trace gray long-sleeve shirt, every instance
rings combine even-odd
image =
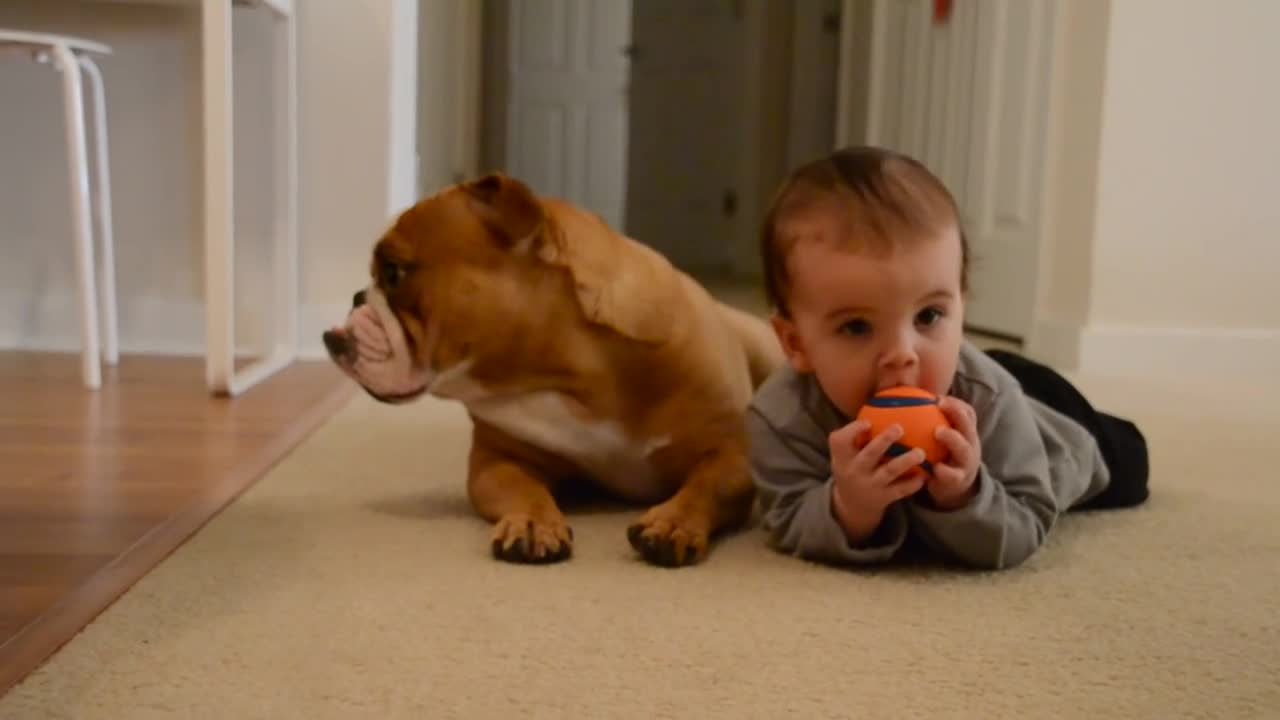
[[[977,494],[965,508],[938,512],[922,500],[925,490],[888,506],[879,529],[862,545],[852,545],[834,516],[831,498],[833,484],[827,435],[850,421],[828,400],[813,377],[784,366],[761,386],[748,409],[752,474],[759,492],[763,527],[773,548],[781,552],[829,564],[884,563],[897,555],[911,536],[929,549],[974,567],[1001,569],[1019,565],[1040,548],[1061,513],[1103,491],[1110,476],[1094,437],[1079,423],[1023,393],[1015,377],[979,349],[964,342],[950,393],[974,406],[983,456],[976,482]]]

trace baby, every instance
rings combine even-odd
[[[796,169],[780,188],[767,215],[762,236],[762,254],[773,327],[789,361],[759,389],[748,412],[752,468],[771,545],[779,551],[820,562],[850,564],[885,562],[911,546],[975,567],[998,569],[1019,565],[1040,548],[1060,514],[1071,509],[1133,506],[1147,499],[1147,448],[1141,432],[1131,423],[1097,411],[1065,378],[1047,367],[1013,353],[979,350],[963,337],[969,253],[954,200],[942,183],[916,160],[880,148],[862,147],[842,150]],[[852,421],[861,405],[880,389],[911,384],[936,394],[952,426],[936,432],[951,456],[928,473],[903,474],[925,459],[919,449],[892,458],[885,452],[902,433],[897,425],[872,438],[865,423]]]

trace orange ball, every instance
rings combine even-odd
[[[859,409],[857,419],[869,421],[871,428],[867,441],[878,435],[895,423],[900,425],[904,431],[902,436],[884,455],[886,461],[918,447],[925,452],[925,462],[905,473],[902,477],[908,477],[922,471],[932,474],[932,465],[949,458],[949,449],[934,437],[936,428],[952,426],[938,405],[939,397],[922,389],[908,386],[899,386],[880,391]]]

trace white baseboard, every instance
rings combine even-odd
[[[1027,355],[1061,370],[1074,370],[1078,368],[1079,361],[1081,326],[1077,324],[1052,318],[1045,318],[1036,322],[1031,335],[1026,341],[1025,346]]]
[[[1280,366],[1280,329],[1250,328],[1189,328],[1106,325],[1096,324],[1083,327],[1050,319],[1038,323],[1027,351],[1040,360],[1082,375],[1121,377],[1198,377],[1243,379],[1273,375]]]
[[[132,298],[121,297],[119,311],[120,350],[122,354],[139,354],[177,356],[203,356],[205,352],[205,322],[203,305],[193,301],[179,301],[154,297]],[[51,352],[81,352],[78,297],[70,294],[45,296],[40,298],[18,297],[12,293],[0,293],[0,306],[10,311],[0,315],[0,349]],[[344,319],[350,307],[348,302],[305,304],[299,310],[299,357],[303,359],[322,359],[327,357],[321,338],[322,332]],[[254,341],[239,343],[237,355],[250,356],[261,352]],[[242,335],[253,339],[254,333],[246,332]]]
[[[1280,329],[1171,328],[1080,324],[1048,318],[1039,321],[1026,346],[1028,355],[1062,370],[1089,376],[1185,377],[1194,376],[1243,379],[1273,375],[1280,366]],[[121,299],[120,315],[121,353],[203,357],[205,349],[203,306],[198,302],[148,297]],[[0,315],[0,349],[57,352],[80,352],[79,305],[75,295],[55,295],[34,299],[0,291],[0,306],[10,310]],[[322,359],[327,357],[321,338],[323,331],[343,320],[350,309],[349,302],[306,304],[300,308],[298,356],[303,359]],[[238,355],[255,355],[255,344],[247,342],[237,349]]]

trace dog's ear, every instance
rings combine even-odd
[[[462,184],[461,188],[466,194],[473,210],[482,222],[505,248],[528,251],[534,246],[535,241],[542,231],[545,217],[543,208],[532,190],[525,184],[502,173],[492,173]]]
[[[554,221],[537,254],[544,262],[566,268],[571,273],[577,301],[586,318],[593,323],[608,327],[626,337],[648,343],[660,343],[670,339],[672,330],[670,309],[678,306],[680,294],[684,292],[681,277],[664,257],[649,247],[628,239],[609,225],[595,213],[567,203],[551,200],[547,205]]]

